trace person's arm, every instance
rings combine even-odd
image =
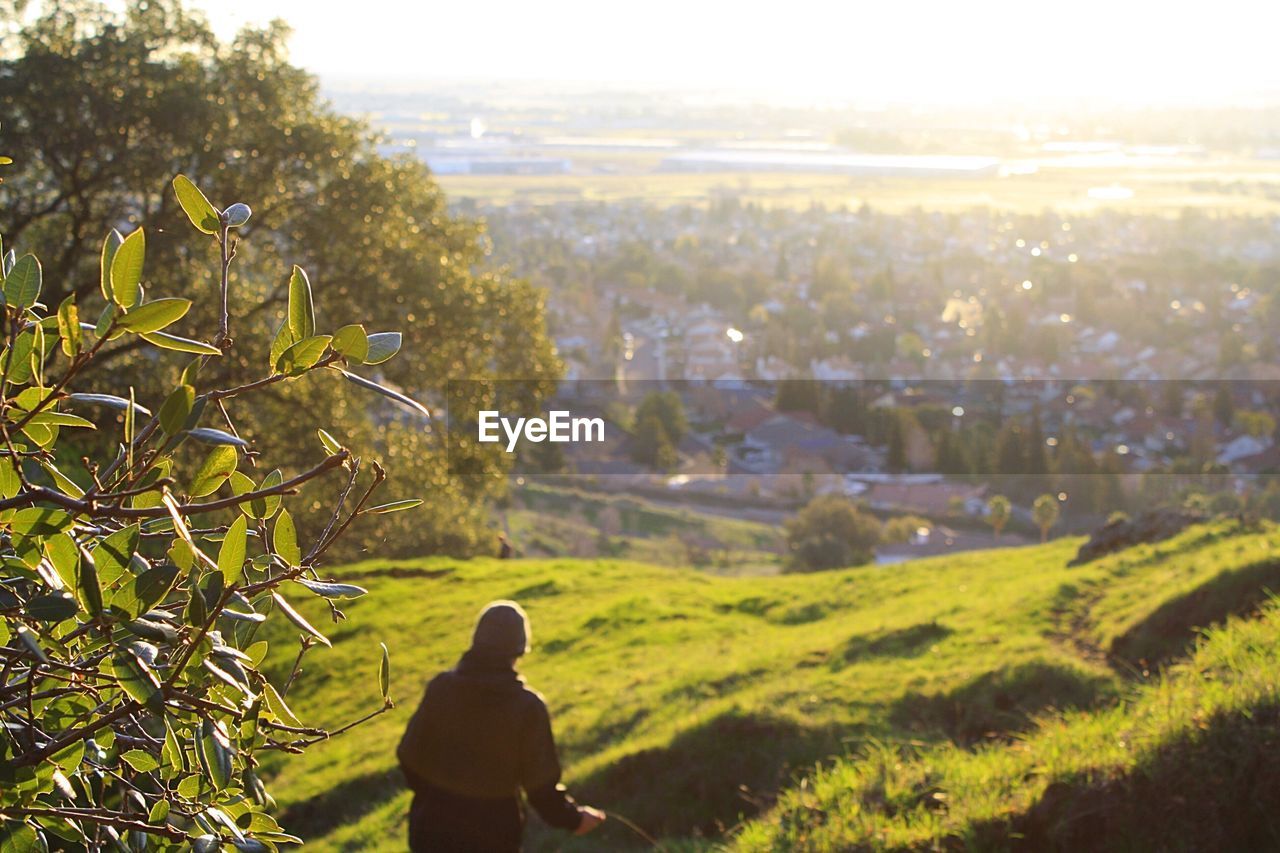
[[[522,758],[521,779],[529,803],[548,825],[580,834],[591,831],[605,819],[604,813],[594,808],[578,805],[560,783],[561,772],[548,712],[542,702],[538,701],[527,730]]]
[[[579,807],[562,785],[555,783],[533,789],[526,789],[526,796],[529,803],[538,813],[545,823],[553,827],[570,831],[577,830],[582,821],[582,815]]]

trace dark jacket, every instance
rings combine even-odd
[[[415,795],[410,817],[410,846],[413,851],[488,852],[519,851],[524,824],[520,790],[548,824],[572,831],[582,820],[578,808],[559,784],[561,772],[546,706],[541,696],[526,685],[508,660],[497,660],[470,650],[454,669],[436,676],[429,684],[396,752],[400,765]]]

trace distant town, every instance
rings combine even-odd
[[[1280,323],[1280,221],[1247,206],[1272,203],[1275,183],[1260,179],[1276,156],[1275,140],[1228,120],[1214,138],[1188,138],[1173,117],[1138,129],[1106,120],[1067,126],[1048,117],[996,116],[985,130],[950,115],[776,111],[730,104],[670,105],[654,94],[550,99],[462,87],[451,94],[335,92],[340,107],[372,115],[386,133],[386,150],[417,156],[444,180],[465,175],[474,182],[454,206],[486,221],[493,258],[547,291],[549,324],[565,369],[560,399],[598,407],[631,441],[577,449],[524,466],[527,474],[568,474],[603,489],[787,507],[813,494],[842,493],[876,510],[980,520],[997,489],[1024,505],[1045,489],[1059,496],[1068,522],[1081,526],[1189,486],[1235,497],[1276,488],[1280,365],[1274,331]],[[1077,206],[1004,209],[994,203],[947,209],[857,202],[860,187],[986,188],[1036,173],[1073,175]],[[628,175],[657,182],[705,174],[736,175],[699,199],[592,198],[590,188],[556,195],[575,181]],[[815,193],[808,205],[771,204],[750,188],[770,176],[854,186],[853,199]],[[1175,215],[1154,215],[1129,204],[1153,173],[1186,186],[1191,196]],[[675,395],[688,428],[654,436],[635,418],[645,396]],[[506,191],[527,177],[550,196]]]

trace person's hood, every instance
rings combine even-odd
[[[473,648],[465,653],[451,672],[453,677],[478,688],[497,691],[522,690],[525,685],[525,679],[515,670],[512,660],[505,658],[498,658]]]

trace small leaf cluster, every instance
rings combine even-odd
[[[298,605],[305,598],[321,598],[336,620],[340,601],[365,594],[359,586],[324,579],[317,570],[326,551],[357,518],[412,508],[416,500],[377,504],[372,498],[386,477],[378,464],[367,466],[328,431],[318,431],[312,467],[293,473],[267,467],[236,424],[234,412],[253,405],[254,394],[314,372],[333,372],[425,415],[418,403],[353,371],[394,357],[401,337],[350,325],[319,335],[310,284],[300,267],[291,272],[288,311],[259,379],[229,387],[205,387],[200,369],[231,350],[228,271],[235,254],[235,232],[252,214],[244,203],[217,209],[191,180],[179,175],[172,188],[193,226],[219,243],[224,311],[216,335],[176,334],[192,303],[184,297],[149,297],[145,231],[109,232],[101,245],[100,306],[86,320],[72,295],[51,311],[41,301],[43,268],[36,256],[0,251],[0,849],[269,850],[297,841],[271,816],[273,802],[257,772],[263,751],[297,752],[391,708],[386,647],[377,665],[373,708],[366,717],[330,731],[305,724],[286,703],[290,680],[274,685],[262,669],[269,650],[258,629],[271,617],[289,621],[299,634],[298,657],[329,640]],[[151,409],[136,399],[127,377],[84,371],[117,339],[135,342],[163,358],[188,358],[174,387]],[[302,537],[287,499],[312,482],[332,487],[329,520],[318,536]],[[118,430],[109,459],[75,458],[74,430]],[[82,375],[115,387],[79,387]]]

